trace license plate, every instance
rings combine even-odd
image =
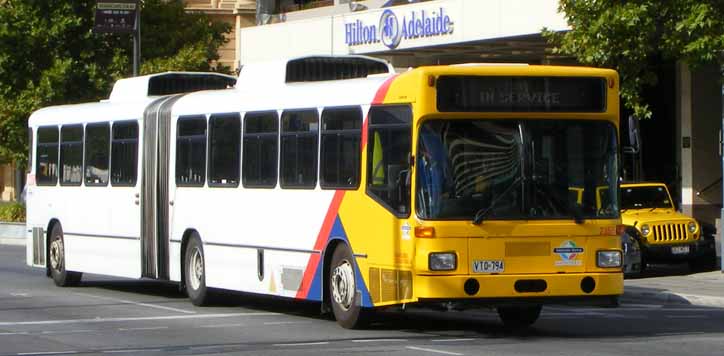
[[[500,273],[504,271],[504,262],[501,260],[473,260],[473,273]]]
[[[672,254],[688,254],[690,251],[690,247],[688,246],[673,246],[671,249]]]

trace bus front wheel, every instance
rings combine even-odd
[[[69,271],[66,270],[64,245],[63,232],[60,224],[55,224],[51,231],[51,236],[49,245],[48,262],[50,266],[51,277],[56,285],[62,287],[75,286],[79,284],[82,277],[82,273]]]
[[[540,315],[542,308],[540,305],[533,305],[531,306],[528,305],[524,306],[520,306],[498,307],[497,309],[499,316],[506,328],[516,329],[525,328],[536,322]]]
[[[344,244],[340,244],[334,250],[328,272],[329,280],[329,298],[332,308],[334,316],[338,324],[345,328],[350,329],[360,328],[366,325],[369,310],[362,308],[359,293],[357,293],[355,264],[349,248]]]
[[[187,293],[192,303],[197,306],[202,306],[206,304],[208,293],[205,281],[205,266],[203,246],[198,236],[192,236],[189,241],[185,251],[185,284]]]

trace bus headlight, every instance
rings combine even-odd
[[[612,250],[603,250],[601,251],[597,251],[597,266],[600,268],[616,268],[622,266],[622,256],[620,251]]]
[[[641,226],[641,232],[643,236],[648,236],[650,232],[650,229],[648,225],[646,224],[645,224]]]
[[[694,222],[692,221],[688,223],[688,229],[690,233],[694,233],[697,229],[697,224]]]
[[[451,252],[447,252],[443,253],[429,253],[428,264],[430,271],[451,271],[456,269],[457,265],[457,261],[456,254]]]

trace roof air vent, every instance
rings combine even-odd
[[[151,77],[148,84],[148,96],[158,96],[191,92],[203,90],[212,90],[229,88],[234,86],[236,82],[236,78],[229,76],[214,74],[210,73],[206,74],[190,73],[169,73],[167,74]]]
[[[372,74],[391,73],[392,69],[385,61],[369,57],[357,56],[334,57],[320,56],[292,59],[287,63],[286,72],[286,83],[303,82],[308,82],[362,78]]]

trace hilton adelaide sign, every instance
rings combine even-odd
[[[401,16],[390,9],[384,10],[378,20],[371,23],[366,22],[359,18],[350,23],[345,23],[345,43],[349,46],[372,45],[381,43],[390,49],[395,49],[405,40],[445,36],[454,33],[454,23],[445,8],[439,7],[438,9],[432,10],[423,9],[410,11]]]

